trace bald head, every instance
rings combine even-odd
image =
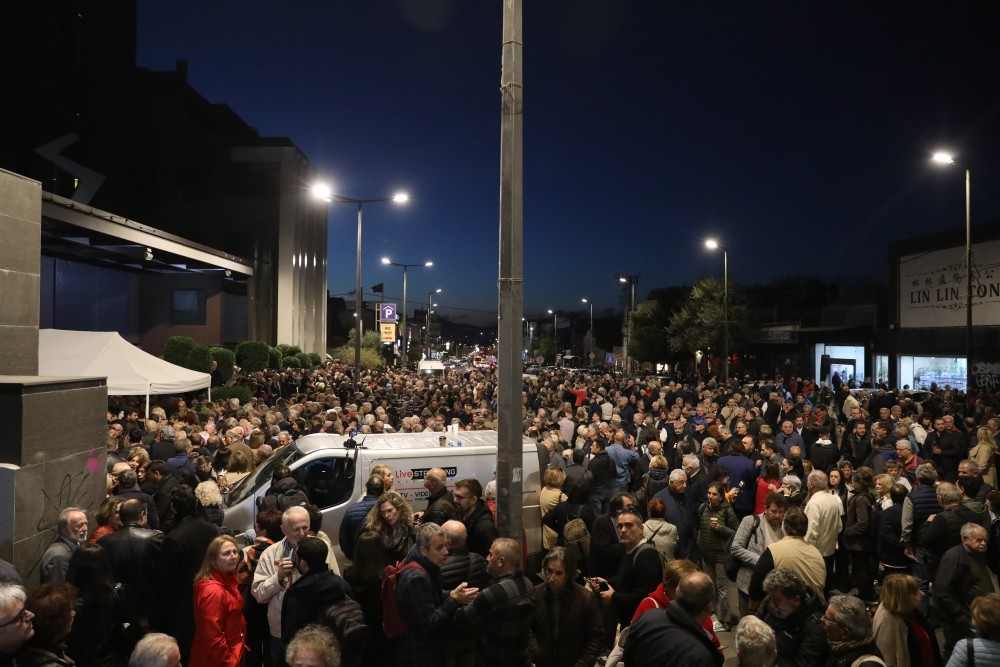
[[[448,544],[449,550],[457,550],[465,548],[467,539],[467,530],[465,525],[461,521],[455,520],[450,520],[445,522],[441,526],[448,540]]]

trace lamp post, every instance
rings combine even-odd
[[[557,312],[552,309],[548,309],[546,312],[553,315],[553,338],[555,350],[554,355],[558,353],[557,325]]]
[[[398,267],[403,269],[403,293],[402,316],[400,327],[400,337],[402,341],[401,351],[402,353],[402,366],[405,368],[408,362],[408,343],[406,335],[407,313],[407,270],[411,267],[429,267],[433,266],[433,262],[429,261],[422,263],[399,263],[391,261],[388,257],[382,257],[382,264]]]
[[[624,285],[629,289],[628,298],[625,309],[625,320],[623,328],[623,357],[625,372],[628,373],[631,369],[629,351],[632,325],[631,324],[631,314],[635,307],[635,286],[638,280],[639,276],[634,274],[619,274],[618,279],[620,284]]]
[[[360,377],[361,359],[361,330],[363,323],[361,312],[363,297],[361,276],[362,248],[362,213],[363,205],[367,203],[378,203],[391,202],[397,204],[407,203],[409,196],[405,193],[397,193],[390,197],[383,198],[361,199],[334,194],[329,185],[320,183],[313,186],[312,191],[314,197],[330,203],[345,203],[357,205],[357,238],[356,261],[355,310],[356,322],[354,348],[355,353],[354,366],[354,383],[358,382]]]
[[[965,252],[966,274],[965,278],[967,283],[966,298],[966,349],[967,359],[966,394],[967,405],[971,405],[971,394],[973,381],[972,368],[973,340],[973,294],[972,271],[971,223],[970,200],[970,169],[964,165],[959,166],[965,166],[965,221],[966,239]],[[947,165],[956,164],[952,154],[944,152],[936,152],[931,159],[938,164]]]
[[[428,292],[428,307],[427,309],[425,331],[426,333],[425,340],[426,353],[429,360],[431,352],[430,342],[431,308],[436,306],[438,304],[432,304],[432,299],[434,294],[441,293],[443,289],[439,288]]]
[[[594,355],[593,354],[594,342],[593,317],[593,303],[586,298],[582,298],[582,302],[589,305],[590,313],[590,333],[591,337],[589,355]],[[588,357],[591,367],[593,364],[593,359],[589,356]]]
[[[715,239],[709,239],[705,241],[705,246],[710,249],[722,249],[724,256],[724,357],[723,380],[727,385],[729,380],[729,329],[728,306],[728,248],[720,245]]]

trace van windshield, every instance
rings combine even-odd
[[[274,469],[280,465],[290,465],[301,457],[293,445],[289,444],[274,451],[272,455],[257,469],[235,484],[225,498],[225,506],[234,506],[255,493],[265,483],[270,481]]]

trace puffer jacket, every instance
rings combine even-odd
[[[1000,641],[980,638],[973,638],[972,643],[973,656],[976,665],[993,665],[1000,664]],[[966,640],[960,640],[956,645],[945,667],[967,667],[971,664],[968,660],[968,648]]]
[[[713,507],[707,502],[703,503],[698,510],[699,523],[698,524],[697,543],[705,560],[711,562],[722,562],[725,556],[725,547],[729,537],[733,535],[739,527],[739,520],[734,511],[728,502],[722,501],[719,506]],[[711,518],[716,518],[722,526],[719,530],[713,530],[710,526]]]

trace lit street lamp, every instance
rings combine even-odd
[[[593,358],[592,358],[594,346],[593,312],[593,303],[586,298],[582,298],[582,302],[589,305],[590,311],[590,333],[591,337],[589,354],[588,358],[590,362],[590,365],[593,365]]]
[[[363,298],[361,275],[362,257],[362,206],[367,203],[379,203],[390,202],[398,204],[406,203],[408,199],[407,193],[396,193],[392,197],[367,199],[360,199],[334,194],[328,184],[318,183],[313,186],[312,193],[315,198],[331,203],[342,203],[357,204],[357,239],[356,262],[355,311],[356,322],[354,347],[355,351],[354,370],[354,383],[358,382],[360,377],[361,359],[361,340],[363,321],[361,313]]]
[[[967,404],[970,404],[973,379],[972,372],[973,337],[973,295],[972,272],[971,222],[970,201],[970,169],[965,166],[965,217],[966,239],[965,255],[967,288],[966,295],[966,353],[967,357],[966,392]],[[952,155],[945,152],[937,152],[931,157],[934,162],[944,165],[952,165],[956,163]]]
[[[422,263],[399,263],[391,261],[388,257],[382,257],[382,264],[398,267],[403,269],[403,291],[402,318],[400,326],[400,335],[402,342],[402,364],[405,369],[408,362],[408,345],[406,335],[407,311],[407,270],[411,267],[429,267],[433,266],[433,262],[429,261]]]
[[[724,256],[724,357],[723,379],[728,385],[729,377],[729,328],[728,305],[728,248],[719,244],[715,239],[709,239],[705,241],[705,246],[710,249],[722,249]]]

